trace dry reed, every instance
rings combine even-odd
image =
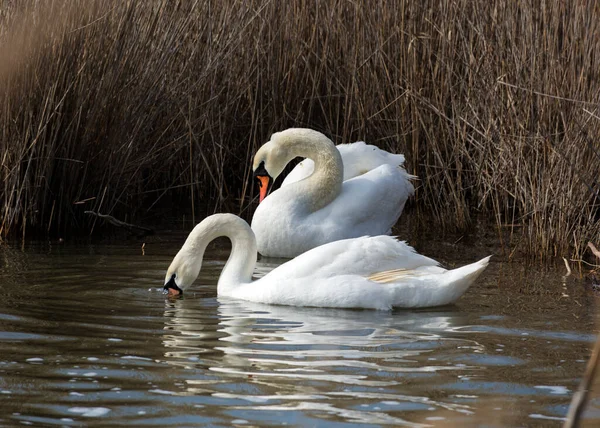
[[[273,132],[291,126],[308,126],[322,131],[338,143],[361,139],[406,154],[409,171],[421,177],[415,200],[420,215],[433,216],[440,228],[467,228],[478,216],[494,219],[507,246],[537,256],[582,255],[587,241],[600,242],[600,7],[597,2],[493,1],[398,1],[350,2],[268,1],[154,0],[147,2],[96,0],[75,3],[67,0],[21,1],[0,0],[0,177],[0,236],[39,232],[59,234],[92,229],[84,210],[100,212],[126,220],[144,218],[148,221],[186,211],[195,214],[227,209],[250,217],[250,156]]]

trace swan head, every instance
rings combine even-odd
[[[260,201],[261,203],[270,191],[274,181],[281,173],[289,161],[295,157],[289,153],[289,151],[285,145],[280,144],[276,138],[280,133],[272,134],[271,140],[260,147],[254,158],[253,167],[253,174],[258,183],[260,191]]]
[[[258,180],[258,184],[260,189],[260,202],[266,197],[270,190],[274,180],[281,174],[288,163],[296,157],[309,157],[314,160],[314,156],[324,151],[329,151],[332,156],[337,156],[341,165],[342,160],[332,141],[323,134],[315,130],[304,128],[290,128],[283,131],[275,133],[271,135],[270,141],[261,146],[255,155],[253,165],[254,177]]]
[[[169,267],[165,276],[165,280],[163,290],[171,296],[177,296],[183,294],[183,290],[192,284],[198,276],[200,271],[200,265],[194,262],[193,258],[187,256],[185,251],[180,251],[176,256]]]

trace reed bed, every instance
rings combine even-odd
[[[273,132],[296,125],[319,129],[338,143],[363,140],[406,155],[408,170],[420,177],[413,208],[422,217],[433,218],[440,230],[465,229],[481,218],[494,220],[506,249],[541,257],[560,255],[582,256],[588,241],[600,243],[600,7],[597,2],[495,1],[395,1],[351,2],[340,0],[317,2],[301,0],[198,1],[156,0],[135,3],[112,0],[66,1],[0,1],[0,145],[1,149],[0,236],[64,235],[92,231],[94,219],[83,214],[86,209],[130,221],[155,222],[185,213],[197,220],[208,212],[229,210],[250,219],[254,206],[250,170],[252,154]]]

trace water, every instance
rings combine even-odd
[[[454,306],[427,310],[390,312],[277,307],[216,298],[216,280],[229,252],[224,244],[210,248],[199,280],[182,299],[167,300],[160,290],[166,267],[184,239],[179,238],[145,245],[144,254],[139,244],[77,246],[73,245],[1,246],[0,256],[0,425],[115,426],[137,425],[158,426],[347,426],[351,425],[440,426],[560,426],[585,367],[594,338],[596,295],[581,281],[571,276],[563,283],[559,272],[493,261],[481,280]],[[600,421],[600,400],[595,397],[585,416],[592,425]],[[461,264],[469,260],[457,260],[443,254],[444,260]],[[274,264],[262,263],[259,274],[269,270]]]

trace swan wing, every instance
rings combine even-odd
[[[267,275],[278,280],[288,278],[306,278],[313,277],[330,278],[341,273],[358,275],[366,277],[374,273],[395,269],[411,269],[428,267],[435,267],[439,264],[434,260],[418,253],[410,246],[403,241],[399,241],[394,237],[381,235],[372,237],[367,236],[336,241],[325,244],[308,251],[276,268]]]
[[[376,146],[367,144],[364,142],[360,141],[355,143],[339,145],[337,147],[342,157],[344,165],[344,181],[364,174],[382,165],[388,165],[396,167],[404,166],[405,158],[403,154],[396,154],[385,151]]]
[[[422,270],[418,268],[411,272],[395,273],[394,281],[379,282],[360,275],[345,273],[327,277],[318,270],[309,275],[283,278],[269,274],[257,281],[237,288],[231,296],[259,303],[279,304],[283,305],[348,308],[389,309],[395,307],[408,308],[431,307],[451,304],[460,298],[486,268],[489,261],[489,256],[479,261],[453,270],[446,270],[441,268],[433,269],[429,266]]]
[[[306,220],[314,224],[321,224],[324,236],[330,235],[334,239],[337,232],[351,233],[355,236],[388,234],[400,215],[408,198],[414,193],[414,188],[410,180],[410,176],[404,169],[387,165],[383,165],[377,168],[343,183],[340,195],[328,205],[320,210],[311,214]]]

